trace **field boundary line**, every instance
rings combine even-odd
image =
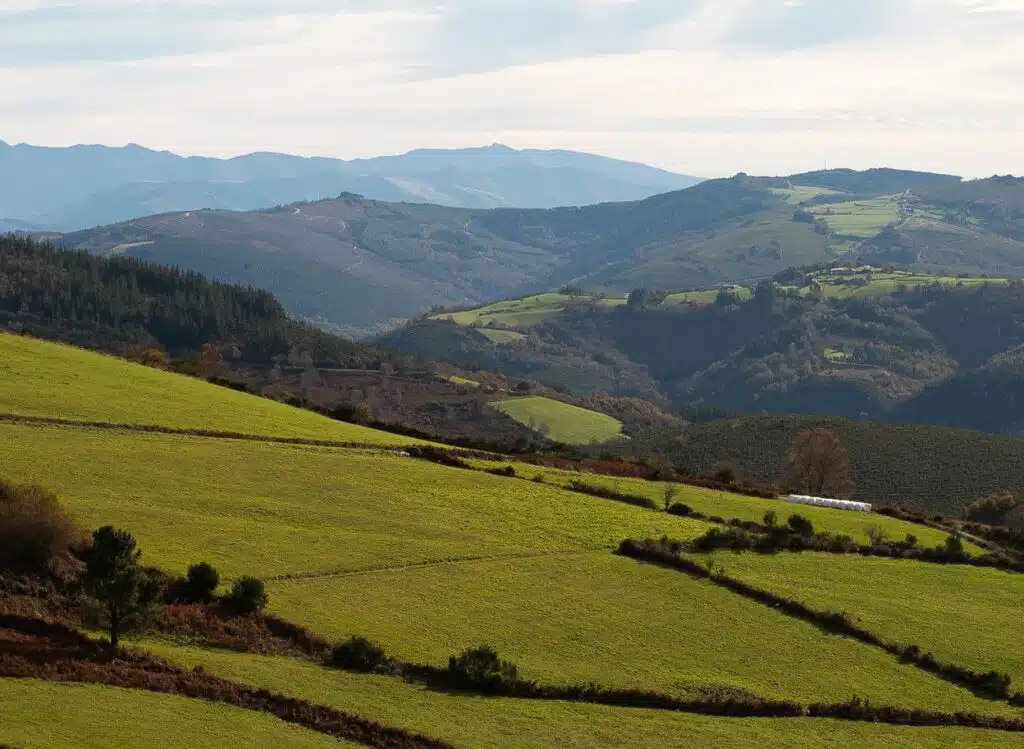
[[[320,447],[331,447],[345,449],[368,449],[389,451],[403,449],[407,444],[398,442],[393,444],[351,441],[322,440],[311,438],[276,436],[194,428],[181,428],[164,426],[67,419],[63,418],[0,413],[0,423],[23,424],[33,426],[52,426],[175,435],[212,439],[222,439]],[[418,444],[411,437],[409,445]]]
[[[955,664],[942,662],[915,644],[902,644],[886,640],[865,627],[855,624],[848,613],[817,610],[801,602],[729,576],[722,570],[716,572],[710,563],[703,565],[679,553],[657,546],[658,542],[646,542],[626,539],[620,545],[617,555],[680,572],[693,578],[706,581],[731,593],[755,602],[781,615],[805,622],[828,634],[843,636],[896,657],[901,664],[913,666],[941,680],[967,690],[981,698],[1004,702],[1016,708],[1024,703],[1024,693],[1014,693],[1011,688],[1012,681],[1009,675],[992,670],[983,674]]]
[[[555,556],[568,556],[603,553],[612,547],[597,547],[588,549],[566,550],[556,550],[529,552],[511,552],[507,554],[489,555],[471,555],[422,560],[405,563],[371,565],[359,568],[327,570],[318,572],[292,573],[262,578],[267,582],[282,582],[339,577],[347,577],[400,571],[452,564],[508,560],[541,558]]]

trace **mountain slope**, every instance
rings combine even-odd
[[[421,319],[378,340],[383,345],[421,357],[533,380],[580,396],[603,392],[681,406],[700,405],[751,412],[804,413],[969,427],[1000,433],[1017,433],[1024,418],[1020,408],[1024,369],[1019,347],[1024,345],[1024,284],[1013,280],[941,277],[866,266],[858,268],[791,269],[753,287],[717,292],[604,296],[582,293],[547,294]]]
[[[210,208],[252,210],[352,191],[378,200],[427,202],[462,207],[488,208],[504,206],[545,207],[640,199],[662,192],[694,185],[699,179],[629,162],[576,152],[513,149],[498,144],[483,148],[414,151],[404,155],[350,161],[259,153],[227,159],[184,157],[131,145],[121,148],[98,146],[47,148],[0,143],[0,171],[10,180],[0,187],[0,216],[7,215],[34,223],[80,229],[159,213]]]
[[[160,263],[190,268],[216,279],[266,288],[278,296],[290,311],[327,327],[338,326],[347,332],[370,329],[377,323],[416,315],[437,305],[478,303],[540,289],[629,254],[632,247],[712,226],[718,222],[757,211],[778,198],[755,185],[739,180],[716,180],[688,189],[635,202],[602,204],[580,208],[478,211],[423,204],[378,202],[347,194],[335,199],[250,212],[198,211],[156,216],[64,236],[64,244],[102,254],[127,254]]]
[[[0,325],[38,336],[120,353],[133,346],[154,346],[166,349],[172,356],[191,355],[208,343],[235,350],[239,359],[265,363],[301,349],[320,365],[351,366],[380,361],[380,353],[292,320],[274,297],[265,291],[212,282],[200,276],[126,257],[103,258],[83,252],[60,251],[26,238],[0,236]]]
[[[704,288],[765,278],[795,265],[812,265],[840,259],[847,264],[898,262],[920,272],[1024,274],[1024,242],[1013,237],[1024,203],[1024,183],[999,179],[964,182],[956,177],[884,170],[860,173],[839,170],[790,178],[758,178],[739,175],[640,200],[561,208],[470,210],[423,204],[379,202],[347,194],[335,199],[251,212],[207,211],[167,214],[68,235],[65,242],[99,253],[124,252],[160,262],[197,269],[213,277],[268,288],[295,314],[352,333],[370,333],[378,323],[419,314],[434,306],[475,304],[569,285],[626,292],[641,286],[665,289]],[[940,189],[950,191],[927,199],[917,192]],[[862,192],[842,192],[828,185],[845,186]],[[821,184],[800,185],[795,179]]]

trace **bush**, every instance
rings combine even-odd
[[[776,511],[772,510],[768,510],[763,517],[763,523],[766,527],[770,528],[774,528],[776,526],[778,517]]]
[[[518,669],[514,664],[501,660],[495,649],[486,645],[467,649],[457,656],[449,657],[448,673],[459,685],[481,689],[494,689],[515,684],[518,680]]]
[[[472,466],[464,459],[454,454],[448,450],[428,445],[429,446],[413,446],[406,449],[411,457],[418,458],[446,466],[472,470]]]
[[[515,467],[511,465],[489,469],[486,472],[493,475],[508,477],[516,477],[516,471]]]
[[[872,524],[865,529],[865,532],[869,539],[871,545],[876,546],[881,545],[888,541],[888,533],[880,526],[876,524]]]
[[[961,537],[957,531],[946,538],[945,544],[942,548],[948,558],[958,558],[964,556],[964,549]]]
[[[35,485],[17,485],[0,481],[0,568],[30,571],[42,571],[50,561],[84,538],[84,534],[60,504],[55,494]]]
[[[736,483],[738,472],[736,466],[732,463],[728,461],[718,461],[711,467],[710,478],[723,484],[732,484]]]
[[[330,654],[328,664],[333,667],[367,673],[381,673],[391,670],[392,660],[388,658],[382,646],[363,637],[353,636],[347,640],[335,646]]]
[[[1018,506],[1024,506],[1024,491],[1017,492],[1000,492],[992,494],[977,500],[968,507],[965,514],[968,520],[989,525],[1006,525],[1010,516]]]
[[[814,535],[814,527],[812,522],[804,516],[797,514],[792,514],[788,520],[788,526],[796,534],[809,537]]]
[[[268,603],[268,599],[263,581],[250,576],[244,576],[234,582],[230,593],[225,602],[228,608],[237,615],[246,615],[262,611]]]
[[[212,600],[220,580],[218,571],[208,563],[203,562],[189,567],[186,579],[186,591],[193,602],[208,603]]]
[[[686,517],[692,515],[694,512],[692,508],[688,505],[683,503],[674,503],[668,510],[669,514]]]

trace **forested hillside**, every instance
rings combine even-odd
[[[719,419],[677,430],[651,430],[636,438],[631,445],[616,448],[618,452],[662,453],[681,471],[694,475],[710,474],[721,464],[728,464],[739,478],[772,485],[782,478],[785,455],[795,435],[804,430],[823,427],[833,431],[848,452],[855,497],[878,504],[898,504],[927,513],[960,516],[972,501],[995,492],[1013,490],[1023,484],[1020,467],[1024,464],[1024,439],[928,425],[884,424],[811,416],[783,415],[751,415]]]
[[[768,178],[739,175],[636,201],[547,209],[468,210],[431,205],[374,201],[355,195],[252,212],[222,210],[169,213],[64,236],[62,243],[102,254],[125,254],[199,271],[218,280],[255,285],[275,293],[290,312],[321,326],[354,335],[369,334],[440,305],[474,305],[570,285],[622,294],[639,287],[711,289],[734,282],[749,284],[792,267],[834,262],[902,265],[914,271],[947,274],[1024,275],[1024,241],[1021,236],[1024,183],[1010,178],[968,181],[952,176],[881,169],[864,172],[841,170]]]
[[[626,298],[579,293],[552,295],[422,319],[384,338],[382,343],[425,358],[450,360],[464,367],[500,371],[514,377],[527,377],[580,395],[601,392],[644,397],[677,407],[700,404],[752,412],[802,413],[963,426],[997,432],[1017,432],[1023,423],[1019,397],[1023,373],[1019,348],[1024,342],[1024,283],[1002,279],[934,277],[894,269],[821,267],[787,271],[750,289],[665,295],[639,289]]]
[[[0,235],[0,325],[41,337],[71,342],[99,350],[122,352],[131,346],[152,345],[166,349],[173,357],[197,353],[205,343],[236,349],[239,359],[266,363],[297,348],[321,365],[351,365],[379,361],[380,353],[294,321],[271,294],[261,290],[208,281],[202,276],[125,257],[103,258],[84,252],[67,252],[24,238]]]

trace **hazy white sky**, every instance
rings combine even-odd
[[[134,142],[187,154],[226,155],[265,150],[349,158],[399,152],[419,147],[457,147],[501,142],[518,147],[558,147],[597,152],[703,176],[789,173],[828,166],[899,166],[980,176],[1024,172],[1024,0],[469,0],[437,3],[390,0],[0,0],[0,140],[48,145]]]

